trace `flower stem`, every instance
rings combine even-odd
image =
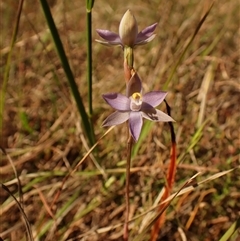
[[[126,83],[128,83],[128,82],[131,78],[131,71],[133,68],[134,57],[133,53],[133,49],[130,47],[125,46],[124,49],[124,72]]]
[[[123,237],[124,241],[128,241],[128,228],[129,214],[130,208],[129,195],[130,177],[131,158],[131,153],[133,141],[133,139],[130,133],[129,134],[127,145],[127,157],[126,174],[126,184],[125,189],[126,187],[125,194],[126,204],[126,208],[125,213],[126,211],[125,217],[124,230]]]

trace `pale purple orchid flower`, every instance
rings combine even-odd
[[[105,45],[118,45],[123,46],[121,47],[127,46],[132,48],[137,45],[141,45],[145,44],[149,42],[155,37],[154,30],[156,29],[157,23],[155,23],[149,26],[140,32],[138,34],[138,25],[136,20],[134,16],[130,10],[127,10],[123,17],[122,18],[119,27],[119,34],[109,31],[110,30],[96,29],[96,30],[100,37],[101,37],[105,40],[95,40],[98,42]]]
[[[143,123],[143,118],[156,122],[169,122],[174,121],[170,116],[159,110],[154,108],[157,106],[166,98],[167,92],[159,91],[153,91],[142,95],[142,85],[139,77],[136,72],[131,78],[127,85],[127,97],[119,93],[112,93],[103,95],[104,100],[112,107],[117,110],[105,119],[102,126],[112,126],[120,124],[128,120],[129,122],[129,129],[132,136],[136,142],[139,138]]]

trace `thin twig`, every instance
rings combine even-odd
[[[26,227],[26,231],[28,236],[28,239],[26,240],[34,241],[30,223],[27,216],[20,203],[17,199],[11,192],[8,188],[7,186],[6,186],[2,183],[0,183],[0,187],[6,191],[14,200],[16,203],[23,217],[24,222]]]
[[[18,187],[19,201],[22,208],[24,208],[23,205],[24,205],[23,200],[23,195],[21,182],[17,171],[12,159],[11,158],[4,148],[0,146],[0,148],[9,161],[10,164],[13,170],[15,176],[17,180]]]

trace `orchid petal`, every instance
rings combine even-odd
[[[105,101],[112,107],[117,110],[122,111],[130,111],[130,99],[123,95],[119,93],[109,93],[111,94],[106,94],[102,95]]]
[[[136,41],[135,46],[142,45],[143,45],[151,41],[155,38],[156,34],[151,35],[149,38],[147,38],[141,41]]]
[[[142,127],[143,122],[142,117],[142,116],[141,112],[130,112],[129,122],[129,126],[131,134],[134,140],[137,141],[140,135]]]
[[[129,112],[123,112],[115,111],[115,112],[108,116],[104,121],[102,125],[103,126],[112,126],[116,125],[121,124],[129,119]]]
[[[96,41],[104,44],[117,45],[122,45],[121,39],[120,39],[119,35],[115,33],[108,30],[98,29],[96,30],[100,37],[101,37],[105,40],[107,41],[107,42],[100,40],[96,40]]]
[[[137,37],[136,44],[141,44],[143,41],[143,43],[151,41],[155,36],[155,34],[153,34],[154,30],[156,29],[157,23],[155,23],[147,27],[140,32],[138,33]]]
[[[122,47],[122,44],[120,43],[115,42],[117,43],[114,42],[109,42],[101,40],[95,39],[95,41],[103,45],[108,46],[114,46],[112,45],[117,46],[118,45]]]
[[[142,116],[147,119],[152,121],[159,122],[159,121],[164,122],[170,122],[174,121],[170,116],[159,110],[154,108],[150,109],[147,109],[142,111]]]
[[[133,94],[137,92],[141,93],[142,91],[142,86],[141,81],[137,73],[136,74],[135,72],[129,81],[127,85],[127,97],[129,97]]]
[[[155,107],[159,105],[165,98],[167,94],[167,92],[159,91],[151,91],[153,92],[149,92],[144,95],[143,96],[143,102],[144,102],[152,106],[153,107]]]

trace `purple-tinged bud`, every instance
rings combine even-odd
[[[137,38],[138,32],[138,25],[136,20],[134,16],[130,10],[127,10],[125,14],[123,16],[120,23],[119,28],[119,35],[122,41],[122,43],[124,46],[128,46],[133,48],[135,44]]]

